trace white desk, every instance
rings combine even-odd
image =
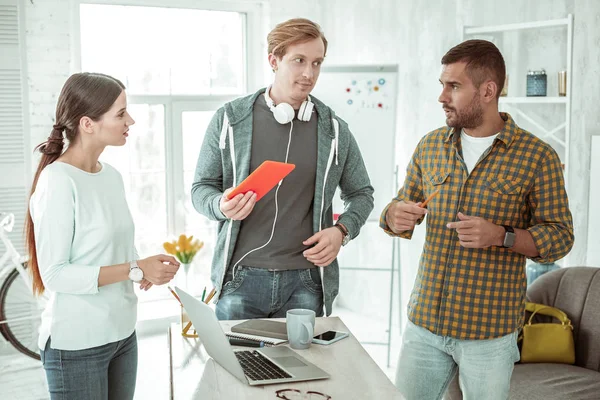
[[[349,337],[328,346],[312,344],[308,350],[296,350],[300,355],[332,375],[330,379],[252,387],[241,382],[210,358],[198,338],[186,338],[181,335],[181,325],[172,323],[168,333],[170,367],[171,399],[181,400],[196,399],[276,399],[275,391],[284,388],[296,388],[304,391],[313,390],[330,395],[332,400],[347,399],[403,399],[392,383],[351,333]],[[316,318],[315,332],[319,333],[332,329],[343,331],[350,331],[338,317]],[[224,330],[241,321],[221,321]]]

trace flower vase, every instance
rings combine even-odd
[[[177,283],[178,281],[178,286],[184,290],[189,291],[189,288],[192,287],[190,280],[191,278],[191,263],[180,263],[179,270],[177,274],[178,276]]]

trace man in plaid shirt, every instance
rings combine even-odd
[[[427,215],[426,238],[415,283],[408,306],[409,323],[405,330],[395,383],[408,400],[440,399],[458,368],[460,386],[466,400],[507,399],[514,362],[518,361],[517,332],[522,323],[526,287],[525,260],[529,258],[537,262],[552,262],[563,257],[570,251],[574,240],[573,229],[560,159],[551,146],[516,125],[510,115],[498,112],[498,99],[505,80],[505,65],[501,53],[491,41],[469,40],[454,47],[442,58],[441,93],[439,100],[445,112],[447,125],[428,134],[420,141],[409,164],[404,185],[393,200],[382,212],[380,226],[390,235],[410,239],[415,226]],[[439,191],[424,208],[419,206],[435,191]]]

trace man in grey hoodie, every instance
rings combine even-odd
[[[324,104],[309,95],[317,81],[327,48],[327,42],[318,25],[306,19],[292,19],[276,26],[268,35],[268,58],[275,76],[272,85],[249,96],[234,100],[217,111],[208,128],[199,156],[192,189],[192,201],[197,211],[219,223],[217,243],[213,261],[211,278],[217,290],[217,315],[219,319],[237,319],[285,317],[288,309],[303,308],[315,310],[317,316],[323,316],[323,304],[329,316],[339,287],[339,267],[336,259],[341,247],[357,236],[373,208],[373,191],[359,148],[346,123]],[[228,193],[266,160],[294,163],[296,167],[280,184],[257,202],[255,193],[250,192],[227,199]],[[339,186],[345,209],[334,226],[332,208],[333,196]]]

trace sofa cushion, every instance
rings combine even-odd
[[[510,400],[600,400],[600,372],[594,371],[579,367],[565,364],[534,363],[530,364],[516,364],[511,381]],[[463,398],[456,375],[450,384],[445,397],[446,400],[461,400]]]
[[[540,364],[516,364],[511,381],[511,400],[544,400],[561,399],[596,400],[600,399],[600,372],[595,371],[571,365],[538,363]]]

